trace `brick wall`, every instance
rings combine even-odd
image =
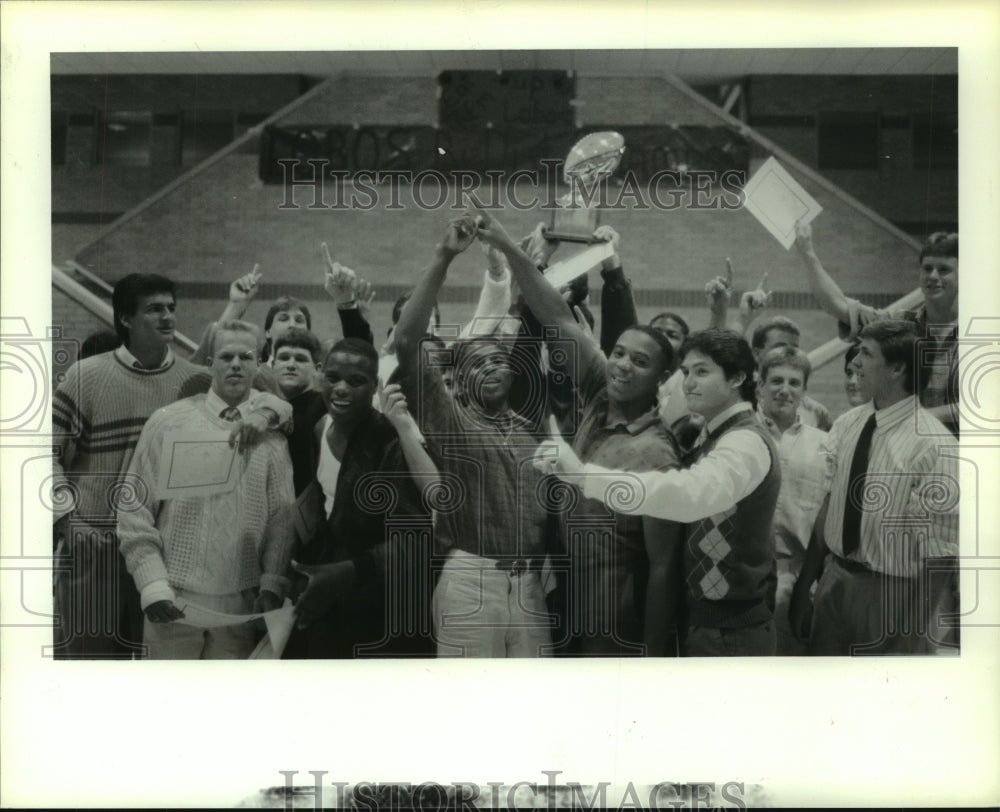
[[[294,110],[281,122],[286,125],[305,124],[360,124],[434,125],[437,121],[437,79],[433,74],[421,76],[352,76],[338,78],[328,83],[328,88]]]
[[[576,82],[577,119],[581,126],[616,124],[620,126],[653,124],[718,125],[720,120],[663,80],[655,77],[610,77],[578,76]]]
[[[815,120],[817,113],[839,111],[849,112],[876,111],[882,116],[878,168],[866,170],[823,169],[826,177],[887,218],[921,235],[958,222],[958,171],[953,169],[915,169],[911,117],[913,113],[956,113],[958,109],[957,76],[752,76],[746,82],[749,123],[759,132],[814,168],[818,163],[818,141]]]
[[[112,328],[100,319],[79,305],[60,290],[52,287],[52,313],[51,326],[61,329],[63,338],[80,343],[91,333]]]
[[[179,115],[200,110],[231,110],[235,114],[268,115],[292,101],[306,89],[308,82],[295,75],[137,75],[111,74],[105,76],[83,75],[56,75],[51,80],[51,108],[54,114],[66,115],[66,163],[52,167],[52,210],[57,221],[85,215],[95,222],[102,214],[105,221],[133,207],[186,170],[181,164]],[[101,116],[104,111],[147,111],[154,114],[150,140],[150,162],[148,166],[105,166],[98,163]]]
[[[403,210],[388,210],[385,190],[373,210],[310,208],[311,189],[296,190],[297,209],[285,210],[285,189],[259,183],[256,156],[232,153],[78,255],[79,260],[110,282],[139,267],[171,276],[180,282],[179,330],[196,339],[206,321],[219,313],[228,283],[258,262],[264,274],[261,297],[247,315],[261,323],[269,301],[289,290],[308,299],[315,313],[328,313],[315,324],[320,337],[334,337],[338,332],[321,289],[320,241],[327,241],[333,256],[368,277],[380,292],[374,324],[377,335],[384,335],[392,294],[415,283],[452,211],[424,211],[413,205],[410,189],[401,188]],[[807,288],[796,253],[785,251],[747,212],[691,208],[689,195],[676,211],[630,209],[607,213],[603,219],[622,233],[622,254],[644,312],[671,308],[655,306],[656,297],[679,296],[689,304],[693,325],[701,324],[700,292],[707,278],[723,271],[726,256],[735,262],[737,289],[748,289],[768,271],[770,288],[807,308]],[[871,298],[901,295],[916,286],[916,252],[807,179],[798,178],[825,208],[814,226],[817,251],[846,291]],[[436,78],[408,77],[344,77],[282,124],[350,121],[426,123],[435,109]],[[671,123],[681,107],[658,93],[668,87],[658,80],[579,78],[578,96],[599,122],[649,123],[650,108],[665,116],[650,123]],[[458,321],[469,316],[484,262],[475,247],[455,262],[443,298],[448,316]],[[539,213],[514,209],[501,192],[501,220],[512,234],[524,234],[539,220]],[[810,326],[802,346],[808,350],[836,334],[832,319],[801,311]],[[891,200],[895,193],[889,181],[877,187],[881,196]],[[535,190],[521,185],[518,197],[529,200]],[[835,394],[836,370],[832,368],[829,390]],[[332,203],[332,190],[326,189],[327,204]],[[386,117],[398,108],[398,118]]]

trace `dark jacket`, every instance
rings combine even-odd
[[[331,515],[318,521],[319,532],[300,550],[299,561],[310,565],[352,560],[357,582],[348,594],[339,599],[329,613],[306,629],[293,631],[284,654],[285,659],[434,655],[430,629],[430,599],[432,588],[430,573],[431,517],[406,466],[395,429],[383,415],[372,410],[350,437],[341,462]]]

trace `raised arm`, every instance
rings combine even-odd
[[[799,221],[795,225],[795,244],[803,261],[812,294],[823,310],[841,322],[850,323],[850,316],[848,302],[842,290],[824,268],[815,252],[812,242],[812,230],[810,224]]]
[[[335,302],[344,338],[356,337],[374,345],[374,336],[366,316],[368,307],[374,295],[370,284],[357,277],[355,271],[332,260],[326,243],[321,243],[324,266],[324,289]]]
[[[766,307],[770,301],[772,292],[765,289],[769,273],[765,272],[758,286],[753,290],[747,291],[742,294],[739,305],[739,314],[734,328],[744,337],[750,325],[753,321]]]
[[[407,406],[406,400],[398,383],[383,387],[379,383],[379,395],[383,413],[392,424],[398,434],[401,448],[408,469],[421,494],[440,483],[440,474],[423,443],[423,438]]]
[[[228,301],[217,322],[209,323],[204,330],[198,345],[191,355],[189,360],[198,365],[207,366],[210,362],[212,341],[214,337],[215,324],[230,320],[237,320],[242,318],[252,301],[259,292],[259,285],[262,274],[258,272],[259,265],[255,264],[252,271],[238,278],[230,285]]]
[[[471,217],[462,217],[451,221],[443,238],[435,247],[431,263],[424,273],[401,313],[394,332],[397,357],[404,374],[413,372],[418,366],[418,347],[420,339],[424,334],[439,292],[445,280],[448,268],[455,257],[470,246],[476,235],[475,223]]]
[[[562,336],[576,340],[582,363],[585,367],[591,362],[590,354],[600,354],[600,350],[578,326],[567,304],[559,293],[538,270],[534,262],[511,238],[495,218],[484,210],[479,210],[479,233],[482,238],[502,252],[528,306],[542,325],[558,327]]]
[[[733,286],[733,272],[731,260],[726,257],[726,276],[717,276],[706,283],[705,290],[710,316],[709,327],[715,328],[726,329],[728,312]]]
[[[504,255],[484,241],[480,243],[487,258],[488,265],[476,310],[470,322],[462,328],[461,337],[490,334],[502,326],[511,306],[510,275]]]
[[[611,226],[600,226],[594,233],[594,240],[599,241],[611,241],[614,253],[602,262],[601,276],[603,281],[601,295],[600,348],[607,357],[611,353],[617,340],[625,329],[638,324],[638,316],[632,291],[631,282],[625,277],[619,253],[620,236]]]

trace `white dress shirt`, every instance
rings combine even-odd
[[[722,435],[712,449],[689,468],[665,472],[625,473],[590,464],[584,466],[583,496],[600,500],[618,512],[645,515],[678,522],[691,523],[725,511],[752,493],[762,482],[770,469],[771,455],[765,442],[755,431],[737,428]],[[753,411],[750,402],[741,401],[716,416],[705,426],[708,434],[730,418],[744,411]]]

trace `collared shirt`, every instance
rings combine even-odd
[[[583,410],[579,427],[572,446],[581,460],[608,468],[629,471],[667,471],[680,466],[679,451],[664,427],[654,406],[630,422],[608,425],[609,401],[606,382],[607,358],[596,352],[592,361],[584,371],[578,390],[583,396]],[[645,539],[641,517],[613,513],[599,500],[587,499],[574,509],[573,517],[576,521],[585,516],[615,518],[617,542],[626,549],[626,563],[645,556]]]
[[[130,368],[138,370],[152,372],[164,370],[172,365],[174,358],[171,348],[168,346],[162,362],[157,367],[151,368],[144,367],[125,345],[121,345],[113,351],[117,358],[124,364]]]
[[[615,510],[688,523],[706,518],[729,509],[754,491],[764,479],[770,468],[770,452],[764,440],[751,430],[735,429],[724,434],[713,449],[688,469],[664,472],[630,473],[624,476],[619,472],[591,464],[584,465],[584,496],[612,503]],[[706,430],[709,434],[731,417],[743,411],[752,411],[751,403],[741,401],[722,412],[707,424]],[[635,497],[630,499],[613,486],[623,481],[636,488]]]
[[[877,571],[897,576],[916,577],[925,558],[958,555],[959,488],[956,456],[957,444],[940,422],[919,405],[915,396],[909,396],[891,406],[876,410],[872,402],[859,406],[841,416],[834,424],[824,446],[831,484],[830,501],[825,528],[825,543],[834,554],[843,556],[843,516],[853,453],[863,428],[873,411],[876,415],[876,426],[870,451],[858,549],[850,556]]]
[[[778,500],[774,516],[774,526],[777,558],[791,560],[793,571],[797,573],[802,564],[816,518],[829,487],[829,476],[824,449],[827,433],[815,427],[804,424],[797,414],[794,424],[783,432],[772,419],[758,411],[758,419],[767,427],[777,446],[782,475]]]
[[[206,394],[205,404],[206,410],[218,417],[225,410],[229,409],[231,405],[224,401],[215,393],[214,389],[210,389]],[[244,419],[249,415],[252,410],[250,396],[253,392],[248,391],[248,397],[242,402],[236,406],[240,413],[240,418]]]
[[[269,392],[250,389],[245,399],[236,407],[240,413],[240,419],[244,420],[253,413],[262,409],[268,409],[275,413],[276,421],[269,417],[269,427],[276,428],[287,425],[292,416],[293,409],[291,404]],[[217,417],[226,409],[231,408],[210,387],[206,395],[205,406],[207,410],[215,409],[214,413]]]
[[[545,554],[546,511],[539,494],[540,474],[531,463],[539,441],[532,435],[528,422],[510,410],[499,416],[486,415],[447,393],[439,370],[428,364],[420,363],[421,375],[405,375],[399,382],[442,474],[451,474],[449,482],[461,483],[452,504],[439,510],[435,538],[445,548],[454,547],[479,556],[495,558],[512,557],[539,557]]]
[[[823,404],[806,394],[801,399],[797,412],[797,418],[801,419],[804,425],[817,428],[824,432],[828,432],[832,425],[832,420],[829,412]]]

